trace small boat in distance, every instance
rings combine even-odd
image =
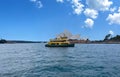
[[[70,43],[68,40],[68,38],[64,36],[65,37],[54,38],[56,39],[52,39],[44,46],[47,47],[74,47],[75,45]]]

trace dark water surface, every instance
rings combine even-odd
[[[120,44],[76,44],[76,46],[72,48],[47,48],[43,46],[46,44],[0,44],[0,77],[120,77]]]

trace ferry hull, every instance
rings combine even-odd
[[[74,44],[62,45],[52,45],[46,44],[45,47],[74,47],[75,45]]]

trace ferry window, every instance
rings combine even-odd
[[[52,43],[51,45],[56,45]]]
[[[61,43],[64,45],[68,45],[68,43]]]

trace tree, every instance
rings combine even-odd
[[[120,41],[120,35],[116,35],[116,36],[110,39],[110,40],[115,41]]]
[[[104,39],[104,41],[109,40],[111,36],[111,34],[107,34]]]
[[[8,42],[4,39],[1,39],[0,42],[1,43],[5,43]]]

